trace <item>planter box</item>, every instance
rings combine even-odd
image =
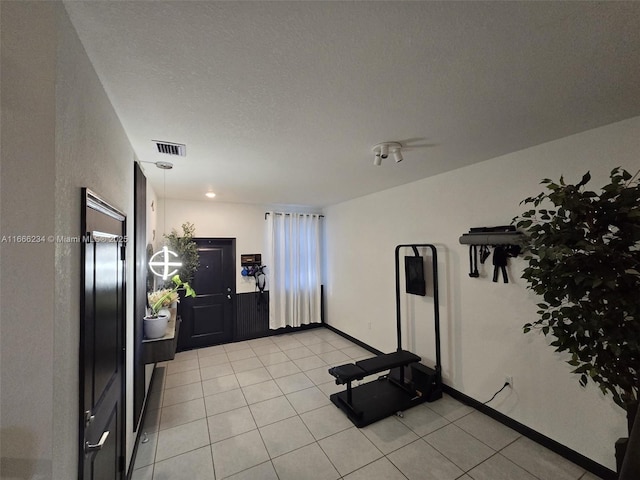
[[[173,360],[175,356],[181,319],[176,313],[175,309],[171,309],[171,317],[168,323],[166,332],[163,337],[155,339],[144,339],[142,344],[143,348],[143,363],[148,364],[171,360]]]

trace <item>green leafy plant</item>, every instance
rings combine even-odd
[[[192,287],[188,283],[181,280],[179,275],[174,275],[171,280],[173,284],[173,287],[156,290],[148,293],[148,301],[152,316],[157,316],[159,311],[163,308],[169,307],[173,302],[179,302],[178,290],[185,290],[185,297],[195,297],[196,294]]]
[[[595,382],[604,394],[610,393],[615,403],[623,408],[637,401],[640,382],[640,188],[637,177],[620,168],[615,168],[610,175],[610,182],[598,192],[586,190],[585,185],[592,179],[588,171],[578,184],[567,184],[561,176],[558,183],[546,178],[541,182],[547,190],[520,203],[532,207],[515,219],[516,226],[527,233],[524,259],[529,262],[522,276],[529,283],[528,287],[545,300],[538,304],[538,320],[523,326],[525,333],[536,330],[555,339],[550,343],[557,352],[567,352],[570,356],[568,363],[573,366],[582,387],[590,381]]]
[[[186,282],[192,282],[196,271],[199,266],[199,257],[197,245],[193,240],[193,236],[195,232],[195,227],[191,222],[182,223],[182,235],[176,229],[172,229],[171,233],[165,236],[168,242],[169,249],[175,252],[179,257],[182,264],[177,273]]]

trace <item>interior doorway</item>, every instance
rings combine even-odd
[[[194,276],[192,286],[196,292],[196,297],[181,299],[180,311],[182,319],[179,337],[178,350],[185,350],[209,346],[232,341],[234,337],[234,330],[236,306],[235,257],[235,238],[195,238],[200,259],[200,265]]]

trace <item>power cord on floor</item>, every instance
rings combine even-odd
[[[509,382],[505,382],[501,389],[498,390],[488,401],[484,402],[483,403],[483,404],[487,404],[493,400],[495,399],[495,397],[507,387],[511,384]]]

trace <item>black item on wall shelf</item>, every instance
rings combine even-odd
[[[479,278],[479,273],[477,264],[478,260],[478,251],[476,245],[469,245],[469,254],[470,270],[469,277],[474,278]]]
[[[494,248],[493,259],[494,270],[493,277],[493,282],[498,282],[498,270],[501,270],[504,283],[508,283],[508,276],[506,268],[509,257],[516,257],[520,252],[521,248],[517,245],[513,245],[501,246],[499,245]]]
[[[516,227],[513,225],[502,225],[504,226],[484,227],[471,227],[468,232],[471,234],[494,233],[511,233],[516,232]]]
[[[506,269],[507,263],[507,253],[505,249],[501,246],[497,246],[494,248],[493,259],[494,270],[493,275],[493,283],[498,282],[498,275],[499,269],[502,273],[504,283],[508,283],[508,277]]]
[[[487,259],[491,254],[491,252],[488,246],[486,245],[481,245],[480,248],[480,264],[484,264]]]

